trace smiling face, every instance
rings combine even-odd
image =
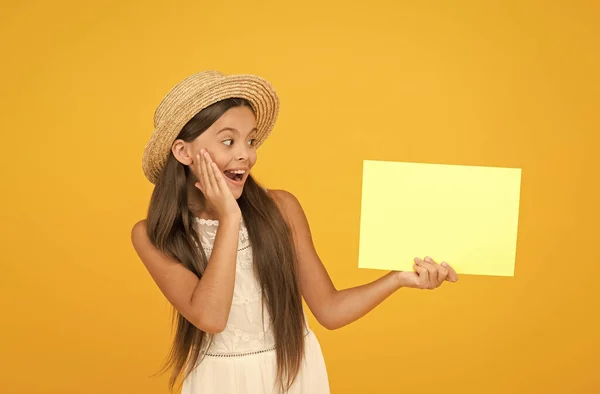
[[[236,199],[241,196],[245,182],[257,158],[255,143],[257,133],[255,116],[251,109],[246,106],[237,106],[229,109],[202,133],[191,142],[181,142],[179,154],[183,153],[190,158],[195,157],[203,147],[209,154],[223,174],[232,193]],[[190,166],[191,171],[197,180],[198,175],[194,166]],[[178,148],[176,143],[174,151]]]

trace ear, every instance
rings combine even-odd
[[[180,139],[178,139],[173,143],[172,148],[172,152],[175,158],[182,164],[187,166],[191,165],[193,161],[190,144]]]

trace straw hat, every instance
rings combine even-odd
[[[257,123],[257,134],[255,145],[258,148],[270,134],[278,116],[279,106],[278,96],[272,86],[262,78],[252,75],[225,75],[216,71],[206,71],[191,75],[174,86],[163,99],[156,110],[154,116],[154,131],[144,150],[142,161],[142,167],[145,175],[152,184],[156,183],[169,155],[172,144],[187,122],[203,109],[221,100],[234,97],[243,98],[249,101],[255,114]]]

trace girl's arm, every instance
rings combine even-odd
[[[314,247],[308,222],[301,206],[297,199],[291,193],[280,190],[270,191],[278,202],[283,214],[292,230],[297,255],[300,287],[303,296],[311,311],[319,323],[328,329],[336,329],[344,326],[364,316],[401,287],[434,288],[445,280],[456,281],[456,274],[449,266],[443,265],[434,270],[435,265],[416,259],[415,272],[391,272],[372,282],[359,286],[341,290],[336,289],[329,276]]]
[[[211,333],[218,333],[224,330],[230,311],[233,295],[237,250],[239,238],[240,217],[232,217],[220,221],[214,244],[212,253],[205,271],[201,279],[177,261],[165,255],[152,245],[147,235],[145,221],[138,222],[132,229],[132,242],[135,249],[151,276],[170,303],[189,321],[204,332]]]

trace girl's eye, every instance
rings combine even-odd
[[[226,139],[228,140],[224,140],[223,143],[226,145],[230,146],[233,142],[233,140],[231,139]]]
[[[250,141],[249,139],[249,143],[252,147],[253,146],[256,144],[256,139],[251,139]]]

